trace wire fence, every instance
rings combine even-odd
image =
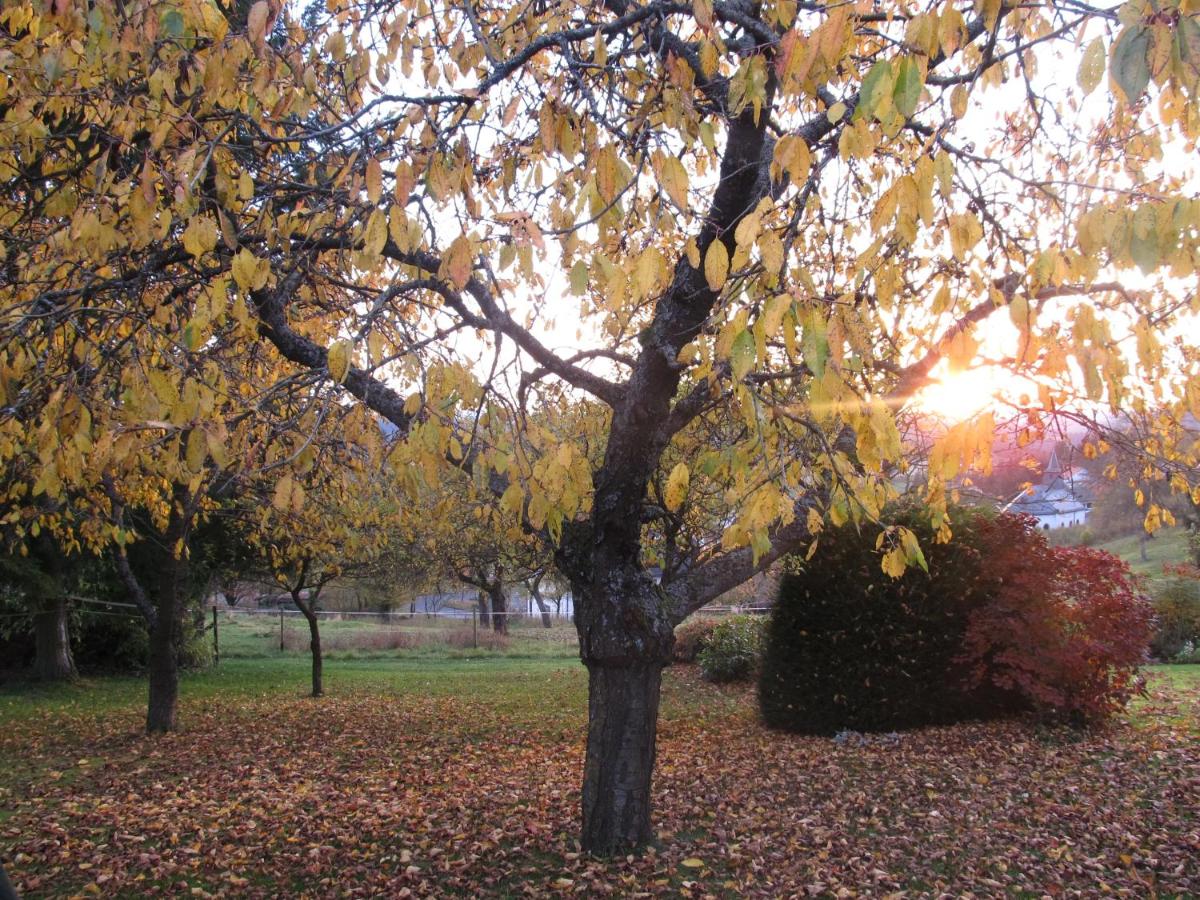
[[[398,651],[414,651],[435,654],[441,651],[494,651],[508,654],[536,656],[575,655],[578,650],[578,636],[573,620],[519,610],[483,614],[480,610],[449,609],[414,613],[407,611],[353,612],[325,610],[315,612],[323,652],[370,655]],[[212,628],[220,656],[259,656],[269,654],[309,653],[311,638],[310,624],[299,609],[245,609],[214,607]],[[694,615],[699,618],[715,619],[737,614],[766,614],[770,608],[758,606],[705,607]]]
[[[336,656],[383,656],[403,653],[430,656],[483,652],[517,656],[575,656],[578,651],[578,636],[573,619],[549,609],[545,612],[523,605],[519,608],[500,612],[454,607],[432,610],[395,609],[372,611],[319,610],[314,612],[323,653]],[[311,650],[312,631],[304,612],[294,607],[261,608],[211,604],[195,610],[190,625],[211,636],[214,659],[307,656]],[[133,603],[74,596],[68,598],[75,610],[88,616],[106,616],[144,623],[142,611]],[[696,618],[719,618],[741,613],[758,614],[769,612],[768,606],[713,606],[697,611]],[[31,617],[31,613],[0,613],[0,617]]]
[[[568,619],[513,610],[483,614],[478,610],[451,609],[435,611],[414,612],[404,611],[354,612],[323,610],[315,612],[323,653],[373,655],[395,651],[415,651],[433,654],[444,651],[493,651],[529,655],[570,655],[577,651],[577,638],[574,624]],[[246,609],[215,607],[211,611],[217,652],[223,657],[310,652],[311,627],[305,615],[297,609]]]

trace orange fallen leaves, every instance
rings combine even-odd
[[[19,890],[32,896],[58,895],[421,896],[442,895],[680,896],[882,895],[1094,891],[1101,880],[1116,892],[1173,894],[1200,891],[1200,820],[1195,802],[1200,781],[1194,716],[1179,725],[1180,703],[1161,696],[1165,712],[1146,724],[1081,735],[1011,723],[972,725],[837,742],[771,733],[756,724],[749,692],[703,686],[687,669],[669,672],[655,797],[662,844],[641,856],[600,862],[577,852],[582,715],[548,684],[544,712],[503,711],[470,696],[422,697],[359,689],[314,701],[287,694],[185,705],[187,730],[155,740],[139,735],[136,710],[100,720],[57,714],[26,723],[24,741],[10,728],[0,739],[0,759],[16,767],[0,779],[0,852]]]

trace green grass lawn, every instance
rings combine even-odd
[[[333,696],[369,692],[383,695],[417,693],[442,697],[466,696],[518,705],[531,703],[526,686],[554,673],[583,668],[576,659],[502,657],[452,658],[331,659],[325,664],[325,687]],[[133,712],[140,715],[147,691],[145,678],[129,676],[85,677],[72,684],[42,685],[35,683],[18,683],[0,687],[0,726],[32,716],[55,714],[84,717]],[[213,702],[235,702],[302,695],[310,686],[311,664],[307,655],[297,655],[223,660],[215,669],[199,672],[183,672],[180,691],[185,706]]]
[[[1164,563],[1176,564],[1188,562],[1187,533],[1185,529],[1178,527],[1160,529],[1153,537],[1146,541],[1146,561],[1141,560],[1140,536],[1136,534],[1116,539],[1096,546],[1120,557],[1128,563],[1134,573],[1154,579],[1162,576]]]
[[[1152,688],[1160,687],[1175,695],[1185,696],[1193,694],[1200,694],[1200,665],[1181,665],[1156,665],[1147,667],[1146,671],[1149,684]]]
[[[1036,895],[1096,891],[1101,884],[1139,896],[1152,883],[1161,897],[1200,893],[1194,841],[1200,825],[1193,789],[1200,775],[1200,667],[1152,667],[1150,696],[1110,728],[1081,734],[1019,722],[976,723],[851,742],[779,734],[759,725],[752,689],[702,683],[693,667],[674,667],[665,673],[655,787],[657,845],[647,854],[604,862],[581,855],[575,842],[587,704],[587,673],[575,658],[535,657],[331,659],[326,668],[327,697],[308,698],[308,660],[298,654],[224,660],[218,669],[183,677],[179,732],[151,739],[141,733],[146,684],[136,678],[96,678],[61,687],[11,685],[0,690],[0,858],[26,896],[536,896],[781,896],[802,893]]]

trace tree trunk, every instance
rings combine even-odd
[[[71,654],[67,603],[63,597],[56,597],[45,601],[41,609],[35,616],[35,673],[37,678],[48,681],[70,680],[78,674]]]
[[[176,502],[159,552],[153,555],[161,557],[156,571],[152,573],[155,615],[150,633],[148,674],[149,680],[149,696],[146,729],[148,733],[163,733],[175,730],[177,723],[177,708],[179,689],[179,651],[182,640],[182,594],[186,580],[188,563],[187,558],[175,556],[186,543],[190,527],[190,514],[182,513],[183,501],[177,488]]]
[[[656,729],[661,681],[662,662],[616,667],[597,663],[589,664],[589,723],[583,786],[583,820],[582,847],[597,855],[610,856],[643,846],[652,840],[651,809],[651,787],[655,756]]]
[[[1143,562],[1148,562],[1149,560],[1147,549],[1148,545],[1148,534],[1143,530],[1139,536],[1139,550],[1140,560]]]
[[[670,659],[674,633],[653,580],[637,567],[621,572],[597,573],[596,586],[574,585],[575,619],[580,639],[581,657],[589,672],[589,720],[582,795],[582,847],[599,856],[620,855],[644,846],[654,838],[651,822],[651,789],[662,669]]]
[[[530,593],[536,604],[541,615],[543,626],[548,629],[552,627],[551,622],[550,615],[542,597],[540,590],[540,585],[545,574],[543,569],[530,583]]]
[[[496,583],[488,589],[491,605],[492,614],[491,618],[494,634],[508,634],[509,619],[507,601],[501,584]]]
[[[163,733],[174,730],[177,724],[178,678],[178,647],[181,630],[179,611],[173,586],[164,584],[156,606],[156,619],[150,633],[148,673],[149,683],[149,696],[146,726],[147,733]]]
[[[552,627],[551,615],[540,594],[534,593],[534,599],[540,613],[543,626],[548,629]]]
[[[485,629],[489,627],[491,623],[489,608],[488,596],[482,589],[478,594],[479,618],[480,625]]]
[[[323,662],[318,619],[314,613],[301,607],[308,622],[310,634],[310,646],[312,658],[312,697],[319,697],[323,696],[323,682],[322,678]]]

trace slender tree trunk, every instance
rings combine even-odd
[[[0,900],[18,900],[18,896],[2,866],[0,866]]]
[[[548,629],[552,627],[551,615],[546,604],[540,594],[534,593],[534,599],[540,613],[543,626]]]
[[[647,845],[653,838],[651,819],[651,791],[662,668],[669,662],[675,636],[651,578],[635,566],[623,572],[609,572],[607,578],[597,577],[595,586],[574,584],[575,614],[582,659],[589,671],[589,720],[582,795],[582,847],[600,857],[622,854]],[[614,628],[612,622],[619,621],[624,627]]]
[[[311,696],[315,698],[323,696],[323,662],[319,623],[317,612],[320,593],[325,582],[321,580],[313,586],[306,588],[310,571],[311,560],[305,559],[302,563],[294,583],[287,581],[289,595],[293,604],[302,614],[308,623],[310,635],[311,669]]]
[[[479,618],[480,625],[485,629],[489,627],[491,622],[489,602],[487,593],[481,590],[478,594]]]
[[[45,600],[35,618],[35,673],[37,678],[47,681],[73,680],[77,673],[70,646],[70,641],[67,603],[64,597],[56,597]]]
[[[530,593],[536,604],[541,615],[543,626],[548,629],[552,627],[550,615],[540,591],[540,585],[545,574],[544,570],[535,576],[530,583]]]
[[[1139,534],[1139,551],[1140,559],[1143,563],[1149,561],[1147,549],[1148,547],[1148,536],[1144,530]]]
[[[139,608],[149,627],[148,694],[146,729],[148,733],[163,733],[175,729],[177,722],[179,651],[182,635],[182,599],[188,571],[187,546],[197,498],[178,484],[172,490],[172,505],[166,530],[147,543],[147,573],[143,579],[134,572],[124,546],[118,546],[114,559],[118,574],[134,604]],[[118,522],[124,519],[124,505],[112,481],[106,476],[104,480]]]
[[[508,618],[507,599],[501,583],[495,582],[488,590],[491,603],[493,632],[497,634],[508,634]]]
[[[312,659],[312,689],[311,696],[318,697],[323,696],[323,660],[318,618],[314,611],[304,606],[300,607],[308,622],[310,634],[310,647]]]

